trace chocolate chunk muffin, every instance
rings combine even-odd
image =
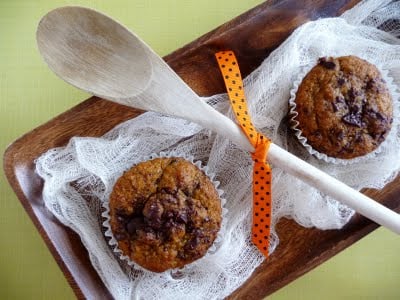
[[[193,164],[185,159],[172,157],[174,158],[158,158],[140,163],[126,172],[117,180],[110,197],[110,221],[111,229],[119,247],[125,255],[146,269],[156,272],[162,272],[168,269],[181,267],[203,256],[212,244],[216,237],[221,225],[221,204],[218,193],[210,179],[198,168]]]
[[[361,156],[373,151],[383,142],[390,130],[393,119],[392,99],[385,82],[377,68],[370,63],[355,56],[334,57],[320,58],[317,65],[305,76],[298,89],[295,100],[298,116],[294,119],[299,122],[298,127],[310,146],[319,152],[334,158],[349,159]]]

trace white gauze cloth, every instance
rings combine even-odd
[[[226,139],[187,121],[149,112],[118,126],[100,138],[73,137],[67,146],[50,150],[37,159],[37,172],[44,180],[43,197],[46,207],[64,224],[77,232],[89,253],[92,264],[115,299],[220,299],[228,295],[244,283],[264,258],[250,242],[252,194],[252,161],[250,155]],[[123,172],[150,155],[161,151],[168,152],[172,151],[183,156],[193,156],[195,160],[201,160],[216,177],[225,193],[227,213],[223,238],[216,251],[189,265],[179,272],[152,273],[120,261],[109,245],[102,226],[101,209],[102,203],[107,201],[115,181]],[[330,164],[312,157],[298,143],[288,129],[286,116],[288,107],[289,92],[298,73],[302,67],[316,62],[319,57],[328,56],[357,55],[386,69],[396,85],[400,85],[400,26],[393,19],[400,20],[400,2],[390,1],[364,1],[338,18],[322,19],[302,25],[252,73],[245,80],[245,90],[254,124],[277,144],[356,189],[366,187],[381,188],[396,176],[400,167],[400,157],[398,153],[400,141],[398,124],[394,124],[389,142],[383,150],[373,159],[349,166]],[[306,227],[316,227],[320,229],[340,229],[355,212],[273,166],[273,209],[271,251],[275,249],[279,241],[274,227],[281,217],[287,217]],[[232,117],[227,95],[223,94],[203,99],[218,110]],[[394,99],[394,105],[399,106],[399,99]]]

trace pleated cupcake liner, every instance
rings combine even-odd
[[[390,131],[383,142],[373,151],[365,155],[349,159],[343,159],[329,156],[326,154],[318,151],[308,144],[307,139],[303,134],[302,130],[298,128],[299,122],[295,119],[298,115],[296,101],[296,94],[300,85],[304,78],[315,65],[315,64],[311,65],[307,65],[300,70],[296,79],[294,80],[292,89],[290,90],[289,107],[289,117],[290,127],[299,141],[309,153],[319,159],[328,163],[346,165],[363,162],[377,157],[383,150],[387,149],[394,140],[398,131],[398,127],[400,123],[399,108],[399,94],[393,78],[389,74],[389,70],[383,69],[382,66],[375,65],[380,72],[392,97],[393,105],[393,120]]]
[[[226,199],[222,197],[224,193],[222,189],[219,188],[220,182],[214,179],[215,178],[215,174],[209,171],[208,166],[203,166],[201,161],[195,161],[192,156],[183,156],[182,154],[178,154],[172,151],[173,152],[161,152],[158,154],[154,153],[143,158],[142,162],[159,158],[166,158],[177,157],[182,158],[190,162],[200,169],[212,182],[220,198],[222,219],[221,226],[216,238],[204,256],[181,268],[167,270],[164,272],[169,272],[173,278],[179,277],[179,274],[183,273],[188,266],[193,266],[194,264],[201,263],[202,259],[215,253],[218,249],[223,239],[224,233],[226,230],[226,218],[228,211],[225,206],[226,202]],[[130,266],[137,270],[153,273],[155,273],[141,266],[132,260],[126,255],[123,252],[118,246],[118,242],[112,233],[110,222],[110,211],[109,202],[108,199],[101,204],[104,210],[102,216],[106,220],[102,223],[106,230],[104,234],[109,239],[108,243],[113,251],[122,262],[126,262]]]

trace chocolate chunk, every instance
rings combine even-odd
[[[345,83],[345,79],[343,78],[339,78],[337,81],[338,85],[341,86]]]
[[[375,112],[377,113],[375,115],[377,119],[381,120],[382,121],[387,119],[379,112]]]
[[[126,229],[131,236],[136,235],[137,231],[142,229],[144,227],[144,223],[143,218],[137,217],[135,217],[128,222],[126,226]]]
[[[329,61],[324,57],[319,59],[318,63],[327,69],[335,69],[336,64],[334,62],[330,61]]]
[[[373,78],[369,80],[366,85],[366,89],[369,90],[373,88],[375,86],[376,82]]]
[[[181,212],[177,214],[176,219],[177,222],[186,224],[188,222],[188,218],[186,213],[185,212]]]
[[[361,111],[362,107],[356,104],[352,104],[349,108],[350,113],[356,115],[361,113]]]
[[[156,201],[152,201],[152,199],[150,199],[146,204],[143,210],[143,216],[144,214],[146,224],[150,226],[155,228],[159,228],[161,225],[161,218],[164,210],[163,207],[160,202]]]
[[[356,126],[361,128],[362,127],[362,123],[361,114],[357,114],[349,113],[342,117],[342,120],[346,123],[350,125]]]
[[[189,220],[186,224],[186,232],[191,233],[193,232],[195,228],[195,224]]]

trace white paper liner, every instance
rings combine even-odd
[[[302,131],[298,128],[299,122],[295,119],[298,115],[296,108],[296,93],[303,79],[316,64],[312,64],[305,66],[300,70],[296,79],[293,83],[293,87],[290,91],[289,108],[289,117],[290,127],[300,142],[310,154],[328,163],[339,164],[345,165],[363,162],[363,161],[375,158],[380,153],[395,139],[396,135],[394,128],[396,128],[400,122],[399,105],[400,99],[399,94],[396,90],[396,86],[393,82],[393,78],[388,74],[388,70],[383,69],[382,67],[372,62],[380,72],[382,77],[386,81],[386,85],[392,97],[393,116],[393,120],[390,131],[383,142],[373,151],[365,155],[349,159],[342,159],[329,156],[314,149],[311,145],[307,143],[307,138],[302,135]],[[368,60],[358,55],[357,56],[368,61]]]
[[[154,153],[149,156],[143,157],[142,162],[155,159],[156,158],[164,158],[177,157],[182,158],[190,162],[200,169],[212,182],[219,196],[221,205],[221,215],[222,219],[220,229],[217,234],[216,238],[207,251],[204,256],[180,268],[169,269],[163,272],[169,272],[173,278],[178,279],[189,265],[193,265],[200,262],[204,258],[216,252],[223,238],[226,227],[226,216],[228,211],[225,206],[226,199],[222,197],[223,193],[223,190],[219,189],[220,182],[215,180],[214,181],[215,174],[210,172],[207,166],[203,166],[201,161],[194,161],[193,156],[182,156],[172,151],[170,152],[161,152],[158,154]],[[106,229],[104,235],[109,239],[108,244],[112,247],[113,251],[121,261],[123,261],[135,269],[146,272],[155,273],[143,267],[131,260],[129,256],[123,254],[122,250],[118,248],[118,243],[112,232],[110,222],[110,213],[109,202],[108,200],[101,203],[104,210],[101,217],[105,218],[103,225]]]

